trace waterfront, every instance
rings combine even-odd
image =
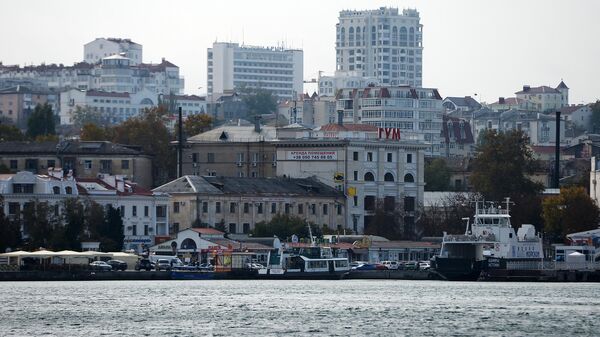
[[[490,336],[548,335],[598,335],[600,322],[596,316],[600,301],[600,287],[596,284],[568,283],[519,283],[362,280],[337,281],[168,281],[10,282],[0,283],[0,294],[3,304],[0,310],[0,336],[48,335],[53,336],[192,336],[242,336],[275,335],[308,336],[320,335],[335,336],[441,336],[485,335]]]

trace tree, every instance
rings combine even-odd
[[[46,103],[43,105],[38,104],[29,118],[27,124],[27,135],[31,138],[35,139],[37,137],[41,135],[55,135],[55,123],[56,123],[54,114],[50,105]]]
[[[598,207],[583,187],[562,187],[559,195],[546,198],[543,202],[542,208],[543,208],[544,229],[551,241],[556,242],[564,241],[566,234],[589,230],[597,228],[600,217],[600,211]]]
[[[465,224],[463,218],[468,217],[472,217],[475,212],[474,201],[479,198],[474,194],[468,193],[460,193],[450,195],[427,207],[421,206],[420,217],[417,223],[423,236],[432,236],[437,237],[442,236],[444,231],[450,234],[459,234],[465,232]]]
[[[600,133],[600,100],[597,100],[596,102],[591,105],[592,113],[592,123],[593,133]]]
[[[56,244],[63,249],[67,249],[76,250],[81,248],[80,244],[85,226],[85,212],[84,205],[76,198],[68,198],[63,201],[62,223],[64,226],[62,229],[62,237],[58,237]]]
[[[400,211],[405,207],[402,203],[395,204],[391,199],[380,199],[377,200],[371,217],[369,222],[365,224],[364,233],[368,235],[375,235],[384,237],[390,239],[401,239],[413,236],[413,229],[404,228],[404,212]]]
[[[103,227],[99,229],[100,238],[100,248],[104,251],[121,251],[123,247],[124,234],[123,227],[123,222],[122,217],[119,210],[114,208],[111,205],[106,212],[104,220]]]
[[[449,190],[450,183],[450,170],[447,166],[445,160],[441,158],[438,158],[431,161],[426,162],[424,171],[425,186],[425,190],[430,191],[445,191]]]
[[[26,140],[26,136],[16,127],[12,125],[5,125],[0,123],[0,141],[21,141]]]
[[[0,253],[4,252],[8,249],[14,250],[21,245],[21,235],[20,226],[18,222],[12,221],[5,215],[4,210],[4,199],[0,194]]]
[[[489,130],[482,133],[481,143],[477,147],[477,153],[473,165],[473,171],[470,180],[476,191],[482,194],[484,198],[493,201],[501,201],[506,197],[510,197],[516,204],[512,212],[513,223],[517,225],[521,223],[540,223],[541,205],[538,194],[543,188],[542,184],[530,180],[527,176],[533,174],[539,167],[539,163],[534,159],[533,154],[528,144],[529,139],[522,131],[514,130],[503,132],[498,132],[494,130]]]
[[[27,247],[32,250],[42,247],[49,249],[55,248],[51,239],[54,226],[53,220],[51,216],[49,203],[45,202],[40,202],[36,199],[25,204],[23,210],[23,222],[25,231],[29,236]]]
[[[83,141],[109,141],[113,138],[112,129],[109,127],[102,127],[92,123],[89,123],[82,126],[80,133],[80,139]]]
[[[184,131],[187,136],[190,137],[204,132],[210,130],[213,122],[213,118],[207,114],[195,114],[187,117],[183,124],[184,126]]]
[[[129,119],[119,125],[114,127],[114,135],[112,141],[116,143],[141,146],[143,151],[147,154],[152,156],[152,168],[153,180],[156,185],[160,185],[175,175],[176,161],[176,153],[174,148],[170,146],[171,136],[165,125],[165,121],[167,117],[167,111],[161,106],[145,110],[140,116]]]
[[[262,221],[256,224],[254,229],[252,232],[253,236],[260,237],[271,237],[276,236],[283,240],[289,241],[293,235],[303,238],[309,238],[308,223],[305,219],[296,216],[292,216],[285,214],[277,214],[268,222]],[[314,224],[310,224],[313,235],[318,236],[321,232],[320,227]]]
[[[242,100],[245,104],[248,110],[248,116],[254,116],[262,114],[267,114],[274,113],[277,108],[277,98],[273,95],[271,91],[265,89],[259,88],[253,88],[243,87],[239,89],[239,90],[242,95]]]
[[[95,110],[91,107],[86,105],[84,106],[77,105],[72,113],[73,117],[73,122],[76,127],[81,127],[87,124],[93,124],[99,126],[105,126],[109,124],[109,120],[107,117],[103,117],[101,113]]]

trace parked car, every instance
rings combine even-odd
[[[387,269],[394,270],[395,270],[399,269],[399,265],[398,261],[383,261],[380,263],[387,267]]]
[[[352,262],[351,262],[349,266],[350,266],[351,269],[355,269],[359,266],[364,264],[368,264],[368,262],[362,261],[354,261]]]
[[[429,270],[431,267],[431,265],[429,261],[421,261],[419,264],[419,269],[422,270]]]
[[[211,271],[214,270],[214,266],[209,263],[201,263],[198,268],[201,270]]]
[[[88,265],[92,268],[91,269],[99,271],[111,271],[112,269],[112,267],[110,265],[103,261],[95,261],[91,263]]]
[[[407,270],[418,270],[419,266],[418,262],[414,261],[409,261],[404,264],[404,269]]]
[[[120,270],[124,271],[126,270],[128,266],[126,265],[128,264],[123,261],[119,260],[110,260],[106,261],[106,263],[111,266],[113,270]]]
[[[258,263],[248,263],[247,266],[248,269],[262,269],[265,267],[262,264]]]
[[[154,263],[153,263],[148,259],[140,259],[136,264],[134,268],[134,269],[138,271],[143,270],[149,271],[155,268]]]
[[[165,270],[169,271],[171,268],[171,263],[169,260],[165,259],[158,259],[155,265],[156,271]]]

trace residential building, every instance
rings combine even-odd
[[[343,113],[343,123],[356,123],[369,124],[381,128],[399,129],[403,138],[423,141],[430,146],[426,155],[433,156],[439,155],[440,137],[442,129],[442,118],[443,112],[442,99],[437,89],[423,88],[416,88],[405,86],[382,86],[380,87],[369,87],[361,89],[340,89],[336,97],[337,105],[336,109],[338,113]]]
[[[124,248],[143,252],[143,245],[149,246],[153,245],[157,236],[166,236],[168,232],[168,195],[160,193],[154,193],[137,185],[114,176],[102,176],[102,179],[96,178],[87,178],[75,179],[70,176],[63,176],[62,170],[50,170],[49,175],[37,175],[28,171],[21,171],[14,174],[8,174],[0,175],[0,192],[4,199],[4,211],[11,219],[22,219],[22,211],[27,203],[35,201],[48,203],[52,212],[51,216],[58,218],[63,212],[62,204],[65,199],[72,198],[88,199],[106,207],[110,206],[120,210],[123,221],[124,231]],[[27,236],[27,228],[22,226],[23,235]]]
[[[501,112],[506,111],[512,109],[533,110],[533,103],[526,100],[515,97],[499,97],[498,101],[490,104],[486,107],[492,110],[497,112]]]
[[[422,74],[423,30],[418,11],[414,9],[405,9],[400,13],[397,8],[390,8],[382,7],[375,10],[342,10],[339,15],[339,21],[336,25],[336,71],[356,71],[360,76],[377,78],[382,86],[393,85],[408,85],[414,87],[422,87]]]
[[[362,76],[363,72],[355,71],[336,71],[333,76],[322,76],[319,73],[318,86],[319,96],[324,97],[335,97],[339,89],[346,88],[358,89],[367,87],[368,86],[378,86],[380,83],[376,77],[368,77]]]
[[[58,101],[59,95],[55,92],[47,90],[33,90],[27,86],[16,85],[18,86],[8,88],[0,89],[0,121],[8,122],[22,128],[26,128],[28,118],[38,104],[42,105],[48,103],[56,115],[58,109]]]
[[[538,112],[553,112],[569,105],[569,89],[562,80],[556,88],[552,88],[547,86],[533,87],[528,85],[524,85],[522,90],[515,93],[516,98],[524,100],[532,105],[527,107]]]
[[[259,88],[268,90],[281,99],[291,99],[303,92],[303,50],[289,49],[281,47],[260,47],[241,45],[237,43],[215,42],[212,47],[207,49],[207,92],[210,97],[244,88]]]
[[[162,186],[155,188],[154,192],[168,193],[171,197],[172,207],[170,217],[173,231],[194,227],[215,227],[222,223],[229,233],[248,233],[254,229],[256,223],[263,221],[268,222],[276,215],[298,216],[310,222],[333,229],[343,229],[345,217],[345,196],[341,191],[310,178],[297,179],[285,178],[256,178],[183,176]]]
[[[146,109],[155,106],[158,101],[157,94],[149,90],[145,90],[134,93],[124,92],[110,92],[94,90],[69,89],[60,93],[60,124],[67,125],[71,125],[75,123],[74,114],[78,108],[83,109],[89,108],[98,113],[100,118],[107,124],[119,124],[128,119],[137,116]]]
[[[122,54],[131,60],[132,64],[135,65],[142,63],[143,59],[143,48],[141,44],[136,43],[129,39],[115,38],[96,38],[96,39],[84,45],[84,62],[91,64],[99,63],[104,58],[115,55],[120,55]]]
[[[579,129],[591,132],[593,131],[592,119],[592,109],[590,105],[572,105],[560,108],[561,115],[567,123],[569,123]]]
[[[337,121],[336,103],[335,96],[319,96],[313,101],[314,119],[314,126],[319,127],[327,124],[336,123]]]
[[[207,113],[206,97],[202,97],[195,95],[165,95],[161,97],[165,100],[173,100],[172,104],[174,108],[173,111],[177,111],[180,107],[182,110],[182,115],[185,117],[192,115]]]
[[[462,111],[472,111],[476,110],[481,109],[482,105],[470,96],[466,96],[464,97],[447,97],[443,100],[442,105],[447,111],[461,110]]]
[[[444,115],[443,119],[441,139],[441,148],[440,150],[441,154],[447,157],[454,156],[469,156],[475,152],[475,142],[473,136],[471,127],[468,121]]]
[[[152,183],[151,158],[142,152],[140,147],[116,144],[104,141],[87,141],[64,140],[59,142],[55,141],[41,142],[0,142],[0,164],[8,167],[12,174],[22,171],[27,171],[37,174],[46,174],[50,168],[59,168],[77,178],[97,178],[101,174],[125,176],[142,187],[150,187]]]

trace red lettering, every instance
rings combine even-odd
[[[396,140],[400,140],[400,129],[394,129],[393,132],[392,139]]]

